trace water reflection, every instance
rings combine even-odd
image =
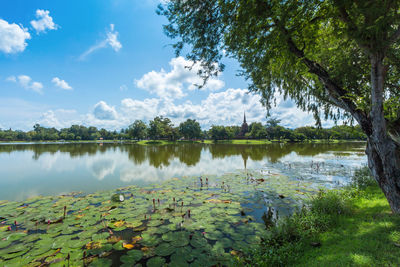
[[[283,162],[300,162],[317,156],[326,155],[342,160],[365,161],[365,156],[361,153],[366,145],[362,143],[320,144],[282,144],[260,145],[238,145],[218,144],[214,145],[198,144],[187,144],[156,146],[150,146],[111,144],[106,143],[101,146],[97,144],[34,144],[0,145],[0,199],[20,200],[28,196],[39,194],[58,194],[62,192],[79,191],[92,192],[98,190],[105,190],[133,184],[143,185],[177,177],[207,174],[220,174],[246,168],[259,168],[269,165],[278,165]]]

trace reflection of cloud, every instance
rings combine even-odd
[[[106,176],[114,174],[114,172],[116,168],[116,160],[112,159],[98,159],[94,161],[89,163],[88,167],[92,174],[99,180],[103,180]]]
[[[49,154],[51,153],[46,153],[40,156],[39,160],[40,162],[41,168],[47,171],[51,170],[53,167],[53,166],[58,160],[60,156],[60,152],[56,152],[58,153]]]
[[[120,173],[120,180],[124,182],[138,182],[151,183],[158,182],[175,177],[205,175],[218,175],[239,169],[244,169],[244,164],[241,155],[222,158],[217,159],[213,159],[210,153],[202,153],[201,160],[193,166],[187,166],[177,158],[172,159],[169,165],[159,169],[149,165],[147,160],[145,164],[135,165],[131,163],[132,162],[123,165]],[[260,161],[249,161],[247,167],[250,168],[260,168],[264,162]]]

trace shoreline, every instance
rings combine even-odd
[[[33,142],[21,141],[0,141],[0,145],[31,145],[52,144],[56,144],[60,145],[65,144],[125,144],[148,145],[168,145],[191,144],[220,144],[243,145],[266,145],[279,143],[280,144],[323,144],[346,143],[364,143],[367,141],[361,140],[337,140],[339,139],[329,140],[320,139],[301,141],[278,140],[256,139],[234,139],[230,140],[216,140],[218,141],[210,140],[196,141],[182,140],[178,141],[156,140],[119,140],[95,140],[73,141],[37,141]]]

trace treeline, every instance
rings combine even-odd
[[[348,125],[335,126],[331,128],[318,128],[310,126],[306,126],[293,129],[286,128],[280,125],[279,124],[280,120],[272,119],[267,121],[266,126],[259,122],[254,122],[249,125],[248,131],[243,138],[253,139],[284,140],[294,141],[317,140],[366,140],[366,136],[361,130],[360,126],[346,126]],[[237,126],[212,126],[208,132],[208,138],[215,140],[227,140],[237,138],[241,128]]]
[[[0,141],[53,141],[62,140],[71,141],[94,140],[143,140],[147,139],[154,140],[161,140],[159,139],[174,141],[179,139],[194,140],[204,139],[221,140],[228,140],[237,138],[279,140],[299,141],[321,139],[327,140],[331,139],[348,140],[365,140],[366,136],[362,132],[359,126],[335,126],[331,128],[317,128],[309,126],[300,127],[293,130],[279,125],[280,120],[272,119],[268,120],[265,125],[259,122],[254,122],[249,125],[248,132],[241,136],[241,127],[237,126],[222,126],[214,125],[207,131],[201,129],[200,125],[196,120],[188,119],[177,126],[174,126],[169,118],[157,116],[147,124],[141,120],[137,120],[128,127],[119,131],[109,131],[105,129],[99,129],[95,127],[88,127],[80,125],[72,125],[71,127],[60,129],[43,127],[38,124],[34,125],[33,130],[25,132],[18,130],[4,130],[0,129]]]

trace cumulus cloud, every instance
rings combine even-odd
[[[48,127],[54,127],[59,129],[69,127],[74,124],[81,124],[82,122],[83,117],[78,114],[76,110],[61,109],[51,110],[51,109],[44,112],[42,113],[40,117],[36,122],[43,126]]]
[[[26,29],[21,26],[14,23],[10,24],[6,21],[0,18],[0,51],[4,53],[9,54],[16,53],[24,51],[27,45],[26,40],[31,38],[31,37],[27,29]]]
[[[56,86],[62,89],[67,90],[72,90],[73,88],[64,80],[59,79],[61,78],[55,77],[52,80],[52,81],[55,85]]]
[[[43,87],[42,83],[34,81],[32,81],[31,77],[30,77],[26,75],[19,75],[18,77],[12,76],[8,77],[6,80],[8,81],[17,83],[24,88],[28,90],[31,90],[37,93],[42,94],[43,94],[42,87],[43,89]]]
[[[42,32],[46,32],[48,30],[55,30],[59,27],[53,22],[53,18],[48,14],[51,13],[47,10],[36,9],[36,16],[37,20],[32,20],[30,23],[37,33],[38,34]]]
[[[106,102],[102,101],[100,101],[94,106],[94,110],[93,113],[95,117],[96,118],[100,120],[115,120],[117,117],[117,113],[114,107],[109,106]]]
[[[178,57],[172,59],[169,63],[171,70],[167,73],[163,68],[159,71],[152,71],[145,74],[139,79],[135,81],[135,85],[139,88],[143,89],[162,98],[171,99],[178,99],[187,95],[184,91],[184,87],[186,84],[186,89],[190,90],[194,90],[198,87],[195,85],[201,85],[203,81],[197,74],[202,68],[199,63],[193,64],[191,60],[186,60],[182,57]],[[203,89],[218,90],[224,87],[225,83],[221,80],[215,78],[211,78]]]
[[[122,44],[120,43],[118,39],[118,34],[119,34],[116,30],[115,32],[115,28],[114,24],[110,24],[110,30],[107,30],[106,34],[106,38],[102,40],[102,41],[92,46],[82,54],[80,55],[79,59],[82,60],[86,59],[87,56],[100,49],[107,48],[105,47],[110,47],[116,52],[117,52],[122,48]]]
[[[152,119],[156,116],[159,115],[160,109],[159,105],[161,105],[161,100],[159,99],[153,98],[141,100],[137,100],[129,98],[128,98],[121,100],[121,105],[122,113],[123,111],[125,117],[128,117],[133,119],[135,118],[147,121]]]

